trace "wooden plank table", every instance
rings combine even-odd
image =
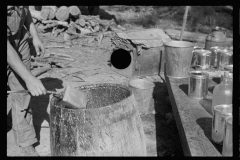
[[[212,114],[211,107],[211,101],[212,91],[208,93],[207,99],[201,100],[190,99],[187,94],[188,92],[188,78],[182,79],[171,79],[165,76],[166,81],[168,90],[174,115],[178,129],[181,142],[185,157],[186,156],[221,156],[222,146],[218,145],[211,141]],[[213,88],[217,83],[210,79],[209,80],[209,88]]]

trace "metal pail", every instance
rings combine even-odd
[[[190,98],[197,99],[201,99],[205,98],[208,92],[208,80],[209,74],[205,72],[201,71],[191,71],[190,73],[189,84],[188,91],[188,95]]]
[[[168,77],[177,78],[185,78],[189,77],[189,73],[192,59],[193,55],[193,50],[194,44],[190,42],[182,41],[172,41],[165,43],[165,47],[166,69],[166,74]]]
[[[225,128],[225,120],[227,117],[232,115],[232,104],[228,105],[224,104],[222,105],[218,105],[214,106],[213,120],[212,123],[212,141],[220,145],[224,144],[223,143]]]
[[[153,89],[155,85],[154,83],[149,81],[146,79],[131,79],[129,82],[129,86],[131,87],[132,93],[133,93],[137,103],[137,105],[141,116],[142,115],[148,114],[149,109],[151,100],[152,99]]]

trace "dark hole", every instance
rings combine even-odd
[[[120,69],[124,69],[128,67],[131,63],[131,56],[129,52],[123,49],[118,49],[114,51],[111,56],[111,63],[115,68]]]

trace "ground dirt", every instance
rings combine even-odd
[[[96,40],[90,44],[96,48],[91,47],[75,45],[69,48],[54,48],[46,49],[46,52],[52,52],[68,54],[75,58],[75,62],[69,63],[65,63],[66,67],[60,68],[54,68],[38,77],[43,83],[47,90],[54,90],[61,89],[68,84],[75,86],[77,86],[94,83],[116,83],[127,84],[128,78],[118,74],[110,69],[108,62],[110,54],[110,50],[97,48],[98,44]],[[183,152],[180,141],[170,102],[169,103],[167,88],[163,77],[156,75],[147,77],[155,82],[155,87],[153,93],[153,98],[154,100],[151,104],[149,114],[145,115],[141,117],[143,124],[147,142],[147,156],[183,156]],[[48,95],[36,97],[32,97],[30,104],[33,116],[33,124],[35,128],[37,138],[39,142],[35,144],[36,149],[41,156],[51,156],[50,143],[49,114],[47,113],[47,109],[49,101],[49,93]],[[150,16],[153,11],[149,6],[144,11],[140,9],[136,11],[136,7],[122,6],[101,6],[99,13],[101,19],[114,19],[120,23],[123,19],[127,20],[123,23],[123,26],[129,29],[137,29],[150,28],[156,26],[153,22],[146,19],[139,20],[139,18]],[[7,156],[21,156],[20,150],[15,144],[12,130],[11,129],[11,117],[9,113],[8,118],[7,147]],[[176,29],[180,27],[177,22],[158,19],[158,23],[164,24],[163,29],[165,29],[170,26]],[[110,38],[106,35],[101,42],[101,47],[110,48]],[[58,43],[45,41],[46,36],[42,38],[46,47],[47,46],[55,45]],[[87,43],[87,38],[82,39],[77,39],[82,43]],[[70,74],[80,70],[82,71],[75,74]],[[163,14],[166,8],[162,8]],[[62,37],[57,38],[61,41]]]

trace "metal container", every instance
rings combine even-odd
[[[233,63],[232,57],[233,53],[234,52],[226,48],[221,48],[217,50],[217,69],[220,70],[224,70],[224,67],[227,65],[232,65]]]
[[[233,73],[229,73],[229,78],[232,82],[233,80]],[[224,78],[224,74],[222,74],[220,80],[220,84],[222,82]]]
[[[226,47],[229,45],[229,41],[227,37],[226,36],[225,31],[220,30],[216,29],[214,29],[213,32],[206,37],[205,45],[205,49],[210,49],[210,48],[215,46]]]
[[[189,86],[188,89],[188,95],[190,98],[197,99],[201,99],[205,98],[208,92],[208,80],[209,74],[205,72],[201,71],[192,71],[191,70],[190,75],[188,86]]]
[[[232,115],[232,104],[228,105],[224,104],[222,105],[218,105],[214,106],[214,110],[212,124],[212,141],[220,145],[224,144],[223,143],[225,127],[225,118]]]
[[[210,49],[212,53],[211,58],[211,66],[212,68],[216,68],[217,66],[217,50],[221,47],[217,46],[213,46],[215,47],[211,47]]]
[[[189,42],[183,41],[172,41],[165,43],[165,54],[166,62],[165,60],[166,66],[166,73],[168,77],[173,78],[188,78],[192,59],[193,55],[193,50],[194,44]]]
[[[233,151],[232,147],[233,143],[232,138],[232,116],[230,116],[226,118],[225,134],[223,142],[223,145],[222,156],[233,156]]]
[[[196,66],[198,69],[205,70],[209,70],[210,68],[211,62],[211,58],[212,52],[210,50],[200,49],[195,49],[193,53],[194,55],[195,53],[196,59]]]
[[[233,65],[232,64],[230,65],[225,65],[224,70],[226,71],[230,71],[228,72],[233,73]]]
[[[155,86],[155,84],[154,83],[149,81],[146,79],[132,79],[129,81],[129,85],[136,100],[137,104],[140,114],[140,115],[144,115],[149,113],[149,111],[151,100],[153,100],[152,96],[153,94],[153,90]]]

